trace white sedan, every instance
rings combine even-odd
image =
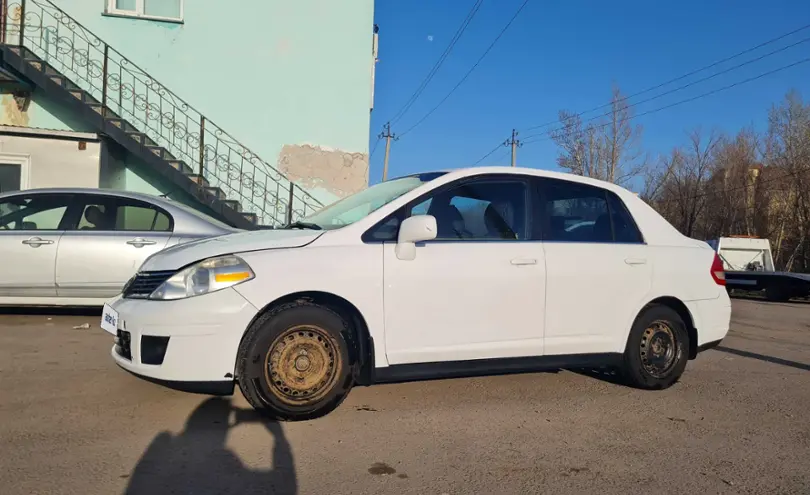
[[[282,229],[233,234],[171,247],[148,258],[121,295],[106,305],[101,325],[117,337],[111,355],[121,367],[148,380],[184,390],[213,394],[232,394],[236,383],[252,406],[271,417],[289,420],[319,417],[338,407],[353,385],[575,367],[618,367],[630,385],[646,389],[663,389],[675,383],[698,352],[717,345],[728,332],[731,310],[721,262],[706,243],[685,237],[633,193],[612,184],[571,175],[522,168],[479,168],[405,176],[375,185]],[[577,222],[593,222],[572,230],[565,228]]]

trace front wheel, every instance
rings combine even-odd
[[[637,319],[630,332],[623,359],[623,374],[630,385],[639,388],[652,390],[668,388],[678,380],[684,371],[688,360],[689,338],[685,323],[678,313],[669,307],[656,305],[648,307]]]
[[[254,409],[275,420],[302,420],[320,417],[334,410],[347,397],[352,385],[352,376],[348,346],[344,336],[348,331],[348,325],[338,314],[326,308],[304,301],[297,301],[280,307],[259,318],[249,329],[240,346],[237,365],[237,380],[242,393]]]

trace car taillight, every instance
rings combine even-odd
[[[722,261],[718,254],[716,252],[714,255],[714,259],[711,266],[710,272],[712,277],[716,284],[722,286],[726,286],[725,272]]]

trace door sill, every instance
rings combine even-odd
[[[487,359],[394,365],[374,369],[373,383],[392,383],[425,380],[497,375],[535,372],[571,368],[584,368],[618,366],[622,362],[622,353],[593,353],[591,354],[577,354],[508,358]]]

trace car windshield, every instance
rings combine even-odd
[[[165,199],[169,201],[173,206],[209,223],[213,226],[217,227],[223,230],[237,230],[231,226],[219,220],[192,207],[167,197]]]
[[[297,222],[298,225],[308,224],[325,230],[336,229],[353,223],[367,216],[376,210],[425,183],[431,181],[444,174],[442,171],[433,173],[417,174],[394,179],[374,185],[362,191],[342,199]]]

